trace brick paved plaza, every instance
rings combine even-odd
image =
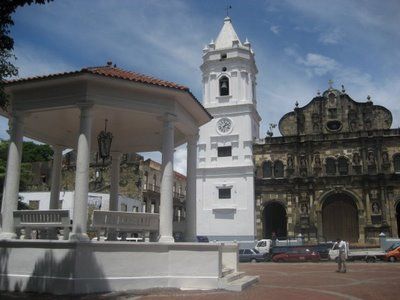
[[[332,262],[323,262],[321,263],[274,263],[240,264],[240,270],[245,272],[249,275],[260,275],[260,281],[256,284],[240,293],[221,291],[203,291],[149,290],[138,293],[130,292],[113,293],[98,295],[90,295],[78,297],[57,297],[57,299],[73,299],[90,300],[94,299],[115,300],[138,299],[148,300],[155,299],[280,299],[286,300],[291,299],[316,299],[320,300],[331,299],[347,299],[351,300],[364,299],[383,299],[387,300],[400,298],[400,263],[386,263],[382,262],[369,264],[364,262],[348,263],[348,272],[344,274],[335,272],[336,265]],[[25,294],[10,294],[3,299],[55,299],[51,296]]]
[[[386,263],[382,262],[369,264],[364,262],[348,263],[348,272],[344,274],[335,272],[336,266],[333,262],[324,262],[322,263],[274,263],[240,264],[240,269],[250,275],[260,275],[260,281],[255,285],[239,293],[218,291],[208,292],[196,292],[192,291],[173,293],[164,293],[157,295],[138,297],[137,299],[223,299],[310,299],[347,299],[351,300],[362,299],[400,299],[400,263]]]

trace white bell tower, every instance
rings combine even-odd
[[[255,234],[254,168],[252,146],[254,139],[259,138],[259,124],[261,120],[256,107],[256,75],[258,71],[255,63],[254,54],[249,41],[241,42],[232,25],[231,19],[226,17],[222,28],[216,40],[203,49],[203,63],[201,67],[203,78],[203,105],[213,117],[211,121],[200,128],[198,146],[197,179],[197,236],[207,236],[210,240],[225,241],[237,241],[243,244],[254,244]]]

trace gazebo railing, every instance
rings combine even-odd
[[[19,210],[13,212],[14,225],[17,230],[24,228],[25,230],[25,239],[30,239],[30,234],[31,230],[36,229],[54,229],[54,231],[58,228],[64,228],[64,239],[68,239],[69,235],[70,227],[70,221],[69,210]],[[52,238],[56,238],[55,234]]]
[[[132,212],[110,211],[106,211],[94,210],[93,213],[93,220],[92,225],[98,232],[98,238],[100,229],[113,230],[118,232],[122,232],[141,233],[148,239],[150,232],[158,232],[159,228],[159,214],[155,213],[138,213]]]

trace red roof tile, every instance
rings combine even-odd
[[[120,79],[149,84],[171,88],[187,91],[189,91],[189,88],[185,86],[177,84],[173,82],[163,80],[152,77],[138,73],[133,72],[124,70],[116,67],[109,63],[108,62],[107,66],[93,67],[84,68],[79,71],[75,71],[59,73],[32,77],[10,80],[6,82],[10,84],[35,80],[47,79],[72,75],[87,73],[108,77]]]

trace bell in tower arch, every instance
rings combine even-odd
[[[224,76],[220,79],[219,83],[220,91],[220,96],[225,96],[229,95],[229,79],[225,76]]]

